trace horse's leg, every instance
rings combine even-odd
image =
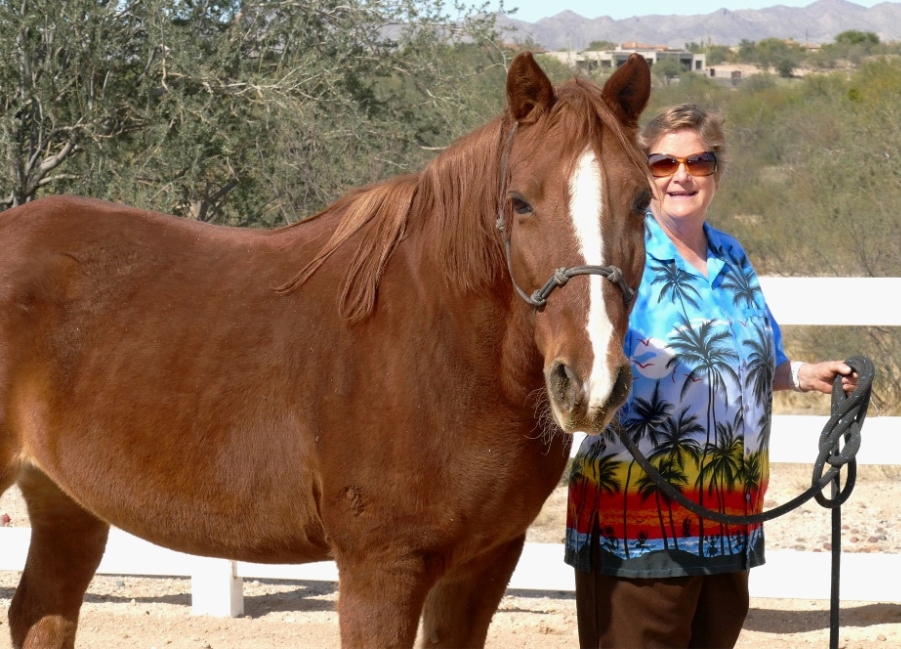
[[[34,468],[27,468],[21,474],[19,485],[27,504],[32,527],[31,541],[24,570],[9,610],[9,616],[13,645],[18,648],[69,649],[74,647],[79,613],[85,592],[103,555],[110,526],[87,512],[61,491],[45,474]]]
[[[484,646],[490,622],[506,590],[507,585],[521,554],[525,535],[487,553],[445,575],[428,594],[424,608],[421,646],[433,648],[457,648],[462,647],[476,649]]]
[[[371,556],[350,558],[338,556],[337,561],[340,575],[338,609],[342,649],[411,649],[414,645],[419,618],[427,591],[433,580],[429,576],[425,561],[415,556],[393,559]]]

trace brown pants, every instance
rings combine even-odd
[[[748,572],[703,576],[654,579],[631,579],[606,576],[596,571],[585,573],[576,570],[576,595],[580,649],[680,649],[684,648],[731,649],[737,640],[749,607]]]

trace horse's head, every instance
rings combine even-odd
[[[634,291],[638,287],[644,266],[644,214],[650,197],[647,173],[634,140],[637,120],[650,95],[649,67],[642,57],[634,55],[611,76],[602,89],[580,80],[555,89],[529,53],[514,58],[507,79],[509,133],[505,138],[499,225],[504,235],[512,279],[519,295],[535,309],[535,342],[543,358],[545,382],[554,419],[565,431],[601,432],[628,395],[631,385],[631,370],[622,348]]]

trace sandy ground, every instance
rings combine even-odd
[[[190,581],[183,579],[104,576],[95,578],[87,592],[77,646],[98,649],[140,648],[217,649],[325,649],[339,646],[336,607],[337,585],[321,582],[246,581],[244,587],[246,616],[238,619],[220,619],[190,615]],[[559,649],[577,647],[574,593],[510,591],[502,602],[491,627],[487,646],[491,649]],[[861,467],[857,489],[843,509],[845,552],[901,552],[901,470],[897,467]],[[785,649],[828,646],[828,600],[754,599],[737,647]],[[901,647],[901,604],[845,601],[842,605],[840,647],[847,649],[885,649]],[[768,548],[828,549],[829,513],[812,502],[801,511],[767,524]],[[532,541],[561,542],[566,491],[557,489],[529,534]],[[768,500],[769,507],[800,491],[810,476],[807,466],[776,465]],[[10,648],[5,614],[19,577],[18,573],[0,572],[0,649]],[[28,525],[20,497],[13,489],[0,500],[0,519],[5,512],[13,525]]]

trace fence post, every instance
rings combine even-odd
[[[243,580],[237,576],[236,562],[226,559],[203,557],[196,557],[191,570],[192,611],[193,615],[208,615],[216,617],[238,617],[244,614],[243,591]]]

